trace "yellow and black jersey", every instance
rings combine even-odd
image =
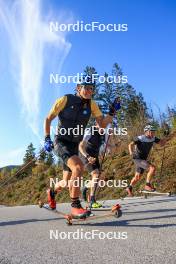
[[[85,132],[84,131],[88,123],[91,116],[95,118],[101,117],[102,113],[99,108],[95,101],[94,101],[90,99],[83,99],[76,95],[68,94],[58,99],[53,106],[49,114],[52,118],[58,116],[59,120],[58,129],[58,134],[60,139],[62,139],[73,142],[79,142],[81,141],[83,137],[83,133],[81,131]],[[81,129],[77,136],[75,132],[77,127]],[[61,133],[61,131],[65,133],[66,134]]]
[[[62,97],[58,99],[57,99],[49,113],[49,115],[51,115],[55,117],[59,115],[59,113],[63,110],[67,103],[67,97],[66,95]],[[94,100],[91,100],[91,113],[94,118],[95,118],[99,117],[103,115],[98,106]]]

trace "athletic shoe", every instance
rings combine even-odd
[[[145,187],[144,188],[145,191],[153,192],[156,191],[156,187],[155,189],[150,183],[146,183]]]
[[[95,202],[92,204],[92,208],[101,208],[102,206],[103,205],[97,202]]]
[[[47,192],[48,203],[49,207],[53,210],[56,209],[55,193],[56,192],[51,189],[48,189]]]
[[[73,217],[74,218],[85,218],[90,215],[89,211],[86,209],[85,209],[82,207],[79,199],[75,200],[74,199],[71,205],[72,209],[71,207],[71,214]]]
[[[82,208],[82,206],[78,207],[80,208],[72,207],[71,210],[71,216],[72,214],[73,218],[78,219],[83,219],[89,216],[89,211],[86,209]]]
[[[133,195],[132,190],[132,186],[128,186],[126,189],[127,192],[129,197],[132,197]]]

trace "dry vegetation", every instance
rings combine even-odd
[[[49,186],[49,179],[57,177],[60,179],[62,178],[62,168],[54,165],[50,166],[41,164],[33,167],[30,173],[26,175],[24,173],[13,178],[1,189],[0,204],[10,205],[14,205],[37,204],[39,199],[41,198],[46,200],[46,191]],[[171,191],[172,193],[176,193],[176,179],[175,175],[176,171],[176,131],[168,136],[166,144],[161,149],[161,147],[153,149],[150,158],[157,168],[157,172],[153,181],[158,191],[166,192]],[[124,180],[130,181],[134,174],[134,166],[133,162],[128,154],[127,144],[128,142],[122,141],[115,154],[111,157],[106,158],[103,167],[106,179]],[[99,199],[115,199],[125,195],[125,192],[124,188],[108,188],[107,187],[99,189],[98,196]],[[57,202],[69,202],[68,190],[64,189],[57,197]],[[0,174],[0,180],[1,184],[14,174],[13,170],[10,171],[2,170]],[[142,180],[135,186],[135,194],[139,196],[138,190],[144,187],[146,174],[144,174]],[[84,175],[84,179],[88,179],[89,175],[85,171]]]

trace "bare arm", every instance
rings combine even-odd
[[[85,157],[87,156],[86,149],[86,142],[84,140],[80,142],[79,146],[79,150],[81,154]]]
[[[50,135],[50,128],[52,120],[55,118],[55,115],[51,114],[49,114],[46,118],[44,122],[44,131],[45,137]]]
[[[132,141],[128,146],[130,156],[131,155],[133,154],[133,151],[135,143]]]
[[[114,116],[106,115],[105,117],[101,116],[97,117],[96,120],[96,121],[100,127],[105,128],[106,128],[106,126],[110,123],[112,123],[113,117]]]
[[[65,96],[64,96],[60,98],[56,100],[56,101],[49,113],[44,122],[44,131],[45,137],[50,135],[50,128],[52,120],[58,115],[60,111],[64,109],[65,106],[67,101],[67,97]]]
[[[94,163],[96,159],[95,158],[88,155],[86,151],[86,141],[81,141],[79,145],[79,150],[82,155],[86,158],[87,158],[88,162],[92,164]]]

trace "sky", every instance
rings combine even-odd
[[[172,106],[176,105],[176,28],[176,2],[172,0],[93,0],[86,1],[58,0],[33,1],[27,0],[0,0],[0,86],[1,90],[0,97],[0,167],[8,165],[21,164],[27,146],[32,142],[36,148],[36,153],[42,147],[44,135],[43,130],[43,122],[56,99],[67,93],[72,93],[76,84],[54,84],[49,82],[50,73],[64,75],[75,75],[82,72],[87,65],[95,67],[99,74],[103,75],[105,71],[111,73],[112,66],[116,61],[123,70],[123,74],[128,76],[128,81],[137,91],[142,93],[147,103],[152,105],[156,114],[158,105],[163,112],[166,108],[166,104]],[[94,31],[94,32],[50,31],[50,22],[56,22],[67,25],[78,21],[85,23],[98,22],[104,24],[128,24],[128,30],[123,32]]]

